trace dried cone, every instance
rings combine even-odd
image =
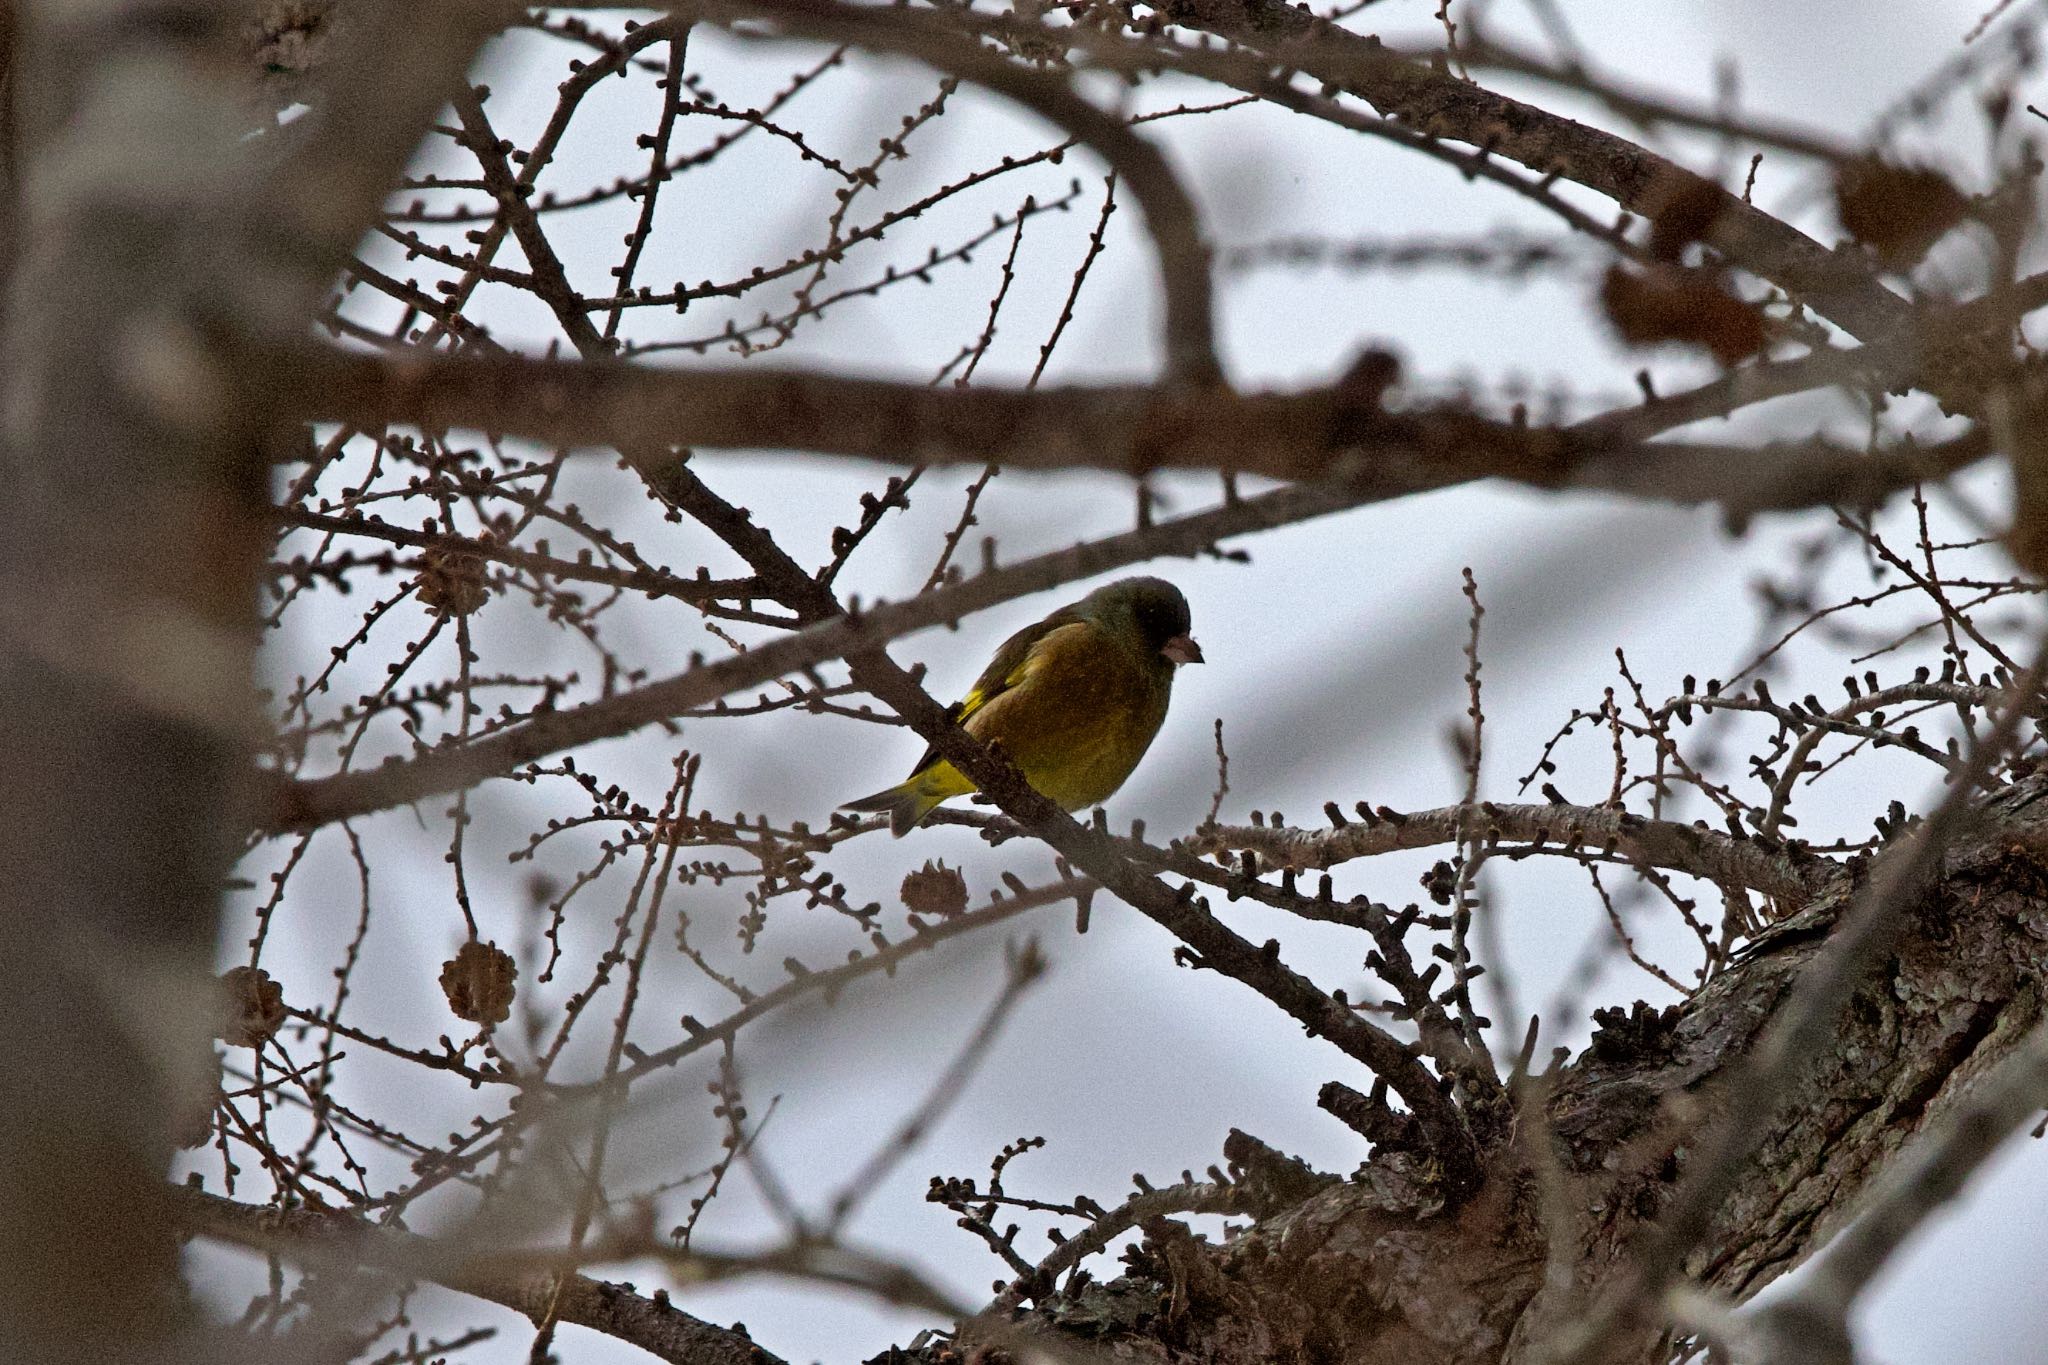
[[[223,1005],[222,1019],[214,1035],[231,1046],[258,1048],[277,1033],[286,1019],[281,987],[265,970],[245,966],[231,969],[218,979]]]
[[[419,600],[438,613],[451,616],[467,616],[478,610],[489,598],[484,558],[466,543],[455,541],[431,547],[424,551],[414,586]],[[491,539],[487,531],[479,540]]]
[[[1700,177],[1680,172],[1661,186],[1648,215],[1653,223],[1647,250],[1660,261],[1675,263],[1680,261],[1688,245],[1706,239],[1729,198],[1717,184]]]
[[[453,1013],[466,1021],[491,1026],[504,1022],[509,1016],[516,991],[517,967],[511,956],[492,943],[483,943],[472,939],[461,946],[455,957],[444,964],[439,981]]]
[[[320,64],[333,29],[333,0],[272,0],[258,8],[245,25],[245,39],[265,75],[277,79],[303,76]]]
[[[1901,271],[1919,262],[1940,238],[1964,219],[1970,202],[1944,175],[1931,169],[1891,164],[1875,158],[1864,158],[1845,165],[1836,180],[1837,211],[1843,227],[1856,240],[1872,248],[1887,267]]]
[[[948,919],[963,913],[968,905],[968,888],[961,872],[940,862],[928,860],[922,868],[906,875],[901,885],[900,894],[904,906],[913,913],[937,919]]]
[[[1610,269],[1601,288],[1601,304],[1624,340],[1637,346],[1673,341],[1706,347],[1725,366],[1760,352],[1766,340],[1763,317],[1757,309],[1734,296],[1708,272],[1666,265],[1646,272],[1633,272],[1617,265]]]

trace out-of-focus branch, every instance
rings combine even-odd
[[[1905,319],[1910,307],[1859,260],[1833,253],[1796,229],[1681,166],[1623,138],[1490,91],[1433,64],[1414,61],[1284,0],[1170,0],[1161,8],[1176,23],[1222,36],[1366,100],[1383,113],[1429,135],[1475,145],[1546,175],[1558,175],[1612,198],[1631,212],[1652,217],[1680,193],[1711,195],[1716,208],[1700,238],[1742,268],[1805,300],[1815,311],[1861,340],[1873,341],[1892,332]]]
[[[478,0],[420,8],[361,0],[349,0],[311,111],[275,135],[276,153],[268,175],[242,176],[233,208],[250,234],[242,254],[215,282],[234,302],[226,320],[238,333],[253,326],[272,338],[297,336],[322,303],[335,277],[384,209],[385,199],[434,116],[445,105],[482,43],[523,12],[516,0]],[[267,147],[260,139],[246,149],[259,162]]]
[[[253,1206],[188,1187],[169,1192],[176,1217],[193,1234],[322,1270],[349,1274],[377,1270],[431,1283],[512,1309],[537,1322],[548,1318],[593,1330],[674,1365],[784,1365],[744,1331],[714,1326],[676,1307],[665,1291],[643,1296],[632,1287],[561,1269],[564,1254],[557,1248],[518,1249],[494,1246],[475,1237],[431,1237],[374,1224],[349,1211]],[[655,1237],[644,1227],[628,1225],[608,1230],[569,1259],[576,1265],[655,1260],[683,1285],[766,1275],[812,1281],[958,1321],[972,1319],[971,1309],[910,1265],[839,1242],[799,1239],[755,1251],[678,1248]],[[975,1319],[977,1333],[1005,1343],[1028,1341],[997,1318]],[[1069,1358],[1056,1340],[1042,1345],[1058,1359]]]
[[[1758,402],[1833,385],[1854,392],[1900,392],[1913,387],[1935,392],[1955,385],[1966,373],[1981,385],[2002,372],[2028,392],[2042,380],[2039,364],[2015,361],[2001,340],[2030,313],[2048,303],[2048,273],[2036,274],[1956,306],[1922,309],[1884,340],[1857,347],[1816,350],[1794,359],[1743,366],[1685,392],[1655,397],[1644,403],[1583,419],[1570,429],[1588,443],[1642,439],[1689,424],[1725,416]]]
[[[1470,444],[1494,449],[1496,465],[1545,470],[1562,444],[1554,432],[1528,431],[1451,412],[1423,419],[1390,415],[1378,406],[1384,378],[1291,393],[1237,394],[1229,390],[1138,386],[1027,389],[934,387],[813,372],[760,369],[678,370],[499,357],[379,357],[312,350],[291,358],[285,379],[310,414],[368,426],[400,421],[434,428],[479,428],[560,445],[786,449],[907,463],[998,463],[1016,469],[1087,467],[1139,474],[1162,468],[1220,469],[1292,480],[1331,475],[1346,449],[1379,447],[1417,461]]]
[[[10,6],[18,39],[8,86],[19,213],[8,235],[0,465],[0,742],[8,777],[0,787],[0,924],[7,926],[0,956],[0,1226],[0,1339],[10,1355],[43,1361],[164,1362],[220,1352],[179,1337],[191,1304],[178,1288],[178,1249],[161,1192],[174,1127],[209,1080],[206,1037],[218,1006],[210,970],[221,888],[249,796],[258,590],[270,541],[264,495],[282,396],[214,354],[213,337],[298,338],[444,96],[504,7],[487,1],[426,9],[359,0],[324,108],[289,135],[251,137],[244,5],[41,1]]]
[[[297,1261],[310,1267],[352,1273],[373,1268],[427,1281],[513,1309],[538,1322],[550,1313],[560,1321],[595,1330],[675,1365],[781,1365],[780,1360],[744,1335],[707,1323],[675,1307],[664,1294],[648,1298],[624,1286],[576,1273],[559,1273],[556,1261],[538,1255],[522,1257],[455,1239],[439,1239],[372,1224],[350,1213],[303,1208],[279,1209],[244,1204],[195,1189],[175,1189],[170,1196],[176,1215],[189,1230],[210,1239]]]
[[[938,387],[802,371],[676,370],[511,357],[377,356],[310,350],[291,357],[279,377],[308,415],[369,427],[392,423],[483,430],[566,446],[785,449],[911,464],[994,463],[1011,468],[1093,468],[1135,474],[1170,468],[1203,469],[1380,489],[1382,497],[1482,478],[1506,478],[1543,487],[1609,490],[1684,504],[1717,503],[1748,512],[1873,499],[1917,481],[1939,478],[1987,452],[1987,438],[1976,433],[1936,446],[1873,453],[1819,439],[1768,447],[1647,441],[1657,431],[1714,414],[1689,407],[1640,409],[1617,432],[1597,419],[1575,429],[1498,422],[1457,407],[1388,410],[1379,404],[1389,367],[1376,356],[1334,385],[1286,393],[1129,386],[1023,389]],[[1728,409],[1793,388],[1776,387],[1754,396],[1728,385]],[[1838,371],[1814,367],[1812,384],[1830,383]]]
[[[1573,856],[1611,854],[1621,859],[1801,903],[1817,892],[1834,870],[1832,862],[1810,855],[1800,856],[1780,845],[1771,853],[1756,841],[1690,825],[1644,818],[1623,810],[1595,807],[1482,802],[1473,807],[1455,806],[1409,813],[1361,808],[1359,821],[1326,831],[1277,826],[1221,826],[1196,835],[1193,847],[1214,854],[1249,851],[1280,868],[1326,868],[1361,857],[1455,842],[1468,821],[1487,843],[1505,839],[1526,845],[1531,851]]]
[[[964,30],[1085,48],[1091,60],[1108,68],[1173,68],[1280,100],[1286,87],[1270,80],[1268,72],[1301,73],[1355,96],[1424,136],[1468,144],[1547,176],[1562,177],[1604,194],[1637,215],[1654,216],[1679,197],[1701,196],[1715,205],[1700,239],[1735,264],[1799,297],[1842,329],[1867,342],[1895,332],[1910,308],[1862,259],[1830,251],[1788,224],[1699,175],[1631,141],[1486,89],[1433,63],[1414,59],[1285,0],[1166,0],[1155,7],[1173,24],[1225,38],[1265,60],[1249,66],[1238,52],[1213,54],[1092,33],[1082,26],[1054,30],[1010,14],[949,16]]]
[[[1509,40],[1490,32],[1478,35],[1469,24],[1458,49],[1461,66],[1507,71],[1589,96],[1625,119],[1647,128],[1665,126],[1692,129],[1832,163],[1844,161],[1856,155],[1856,150],[1823,131],[1768,117],[1735,115],[1727,110],[1691,105],[1645,88],[1627,85],[1609,71],[1590,72],[1578,65],[1560,66]]]

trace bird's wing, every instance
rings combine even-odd
[[[1050,635],[1064,627],[1086,624],[1083,618],[1067,609],[1062,609],[1015,633],[1003,644],[968,692],[950,711],[955,722],[964,722],[991,701],[1019,684],[1027,675],[1041,643]],[[911,771],[913,777],[930,767],[940,759],[937,750],[929,748]]]

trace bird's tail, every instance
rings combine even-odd
[[[844,803],[840,808],[858,812],[886,812],[889,816],[892,835],[899,839],[918,825],[943,801],[973,789],[971,784],[948,763],[936,763],[902,783],[865,797]]]

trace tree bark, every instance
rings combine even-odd
[[[1861,861],[1841,867],[1818,896],[1764,938],[1760,948],[1679,1008],[1608,1015],[1585,1053],[1553,1074],[1545,1114],[1562,1172],[1562,1200],[1547,1224],[1539,1187],[1512,1143],[1497,1139],[1487,1153],[1487,1181],[1476,1197],[1447,1213],[1426,1151],[1374,1150],[1358,1171],[1216,1245],[1164,1221],[1152,1224],[1125,1277],[1051,1295],[1028,1315],[1037,1325],[1115,1349],[1116,1358],[1232,1365],[1266,1362],[1373,1365],[1542,1360],[1559,1327],[1609,1287],[1688,1170],[1689,1140],[1730,1108],[1726,1073],[1751,1048],[1821,944],[1864,872]],[[1855,991],[1831,1043],[1768,1120],[1749,1167],[1684,1266],[1694,1280],[1740,1301],[1797,1265],[1852,1216],[1857,1195],[1917,1134],[1949,1112],[2042,1018],[2037,982],[2048,956],[2048,781],[2032,777],[1987,799],[1974,834],[1945,853],[1938,883],[1907,910],[1898,939]],[[1661,1328],[1630,1328],[1602,1359],[1651,1362],[1665,1358]],[[1546,1245],[1561,1259],[1546,1289]]]
[[[298,335],[437,106],[498,14],[492,5],[454,6],[405,44],[399,64],[383,51],[358,54],[376,85],[305,137],[250,139],[248,7],[233,2],[69,4],[19,4],[7,25],[10,96],[5,329],[0,346],[0,756],[0,1096],[0,1339],[11,1358],[95,1362],[220,1357],[221,1344],[194,1345],[177,1274],[179,1243],[163,1189],[176,1133],[211,1094],[216,1066],[206,1044],[220,1014],[211,975],[221,885],[249,821],[258,589],[271,542],[266,486],[277,425],[290,417],[258,372],[225,363],[223,341]],[[362,4],[355,23],[367,44],[399,20],[398,7]]]
[[[180,217],[211,196],[227,92],[209,90],[203,63],[222,35],[203,31],[185,46],[136,41],[141,6],[25,6],[15,86],[26,146],[5,340],[5,498],[0,517],[0,744],[8,776],[0,795],[0,919],[8,939],[0,958],[0,1171],[0,1335],[27,1360],[178,1358],[177,1243],[160,1194],[182,1105],[205,1089],[210,971],[220,884],[231,854],[230,797],[246,780],[255,587],[263,556],[263,462],[232,401],[167,408],[161,384],[192,351],[180,330]]]

